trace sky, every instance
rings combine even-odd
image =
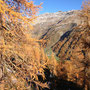
[[[47,12],[51,13],[60,11],[64,11],[75,10],[80,10],[81,9],[82,1],[85,1],[83,0],[33,0],[34,2],[34,4],[38,5],[43,2],[42,8],[43,7],[39,12],[39,14],[47,13]]]

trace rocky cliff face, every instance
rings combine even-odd
[[[48,46],[49,48],[53,46],[61,37],[66,31],[72,31],[73,27],[74,27],[80,24],[82,21],[81,21],[79,16],[80,12],[76,10],[71,10],[73,11],[62,12],[58,11],[60,12],[52,13],[47,13],[40,15],[37,19],[37,21],[34,25],[34,30],[32,31],[33,35],[32,33],[33,36],[31,37],[35,37],[37,38],[46,40],[46,43],[44,43],[44,46]]]

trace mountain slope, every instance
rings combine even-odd
[[[37,22],[34,26],[34,30],[32,31],[33,35],[32,37],[34,37],[45,40],[47,41],[44,43],[45,48],[47,46],[49,48],[55,44],[65,32],[70,31],[72,31],[73,27],[74,27],[80,24],[81,22],[80,18],[79,16],[80,12],[76,10],[72,10],[72,11],[63,12],[49,13],[43,14],[38,17]]]

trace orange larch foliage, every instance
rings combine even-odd
[[[90,88],[90,0],[86,0],[88,1],[83,2],[81,13],[81,15],[80,16],[83,22],[83,24],[79,25],[74,28],[75,30],[71,37],[71,39],[74,38],[72,39],[77,38],[79,38],[80,34],[81,36],[79,40],[78,39],[76,46],[75,44],[75,48],[71,49],[73,48],[69,48],[69,50],[72,52],[70,53],[64,54],[64,57],[63,55],[63,51],[64,53],[66,49],[64,47],[63,49],[59,55],[61,56],[60,59],[65,61],[63,62],[65,63],[61,62],[60,61],[59,66],[57,66],[57,75],[59,78],[67,80],[75,83],[85,90],[89,90]],[[64,60],[65,57],[69,56],[68,57],[70,56],[70,60]],[[72,45],[73,46],[75,43],[72,44]],[[70,43],[69,40],[68,43]],[[63,43],[62,41],[61,43]]]
[[[1,18],[3,21],[4,22],[6,21],[7,20],[11,22],[17,23],[19,20],[20,23],[29,24],[29,25],[32,29],[31,23],[35,20],[33,19],[36,19],[36,16],[35,16],[37,12],[39,9],[40,7],[41,9],[41,5],[34,5],[33,1],[29,0],[0,0],[0,10]],[[2,23],[4,24],[5,24],[5,23]]]
[[[82,11],[81,9],[82,14],[81,17],[85,18],[84,19],[84,26],[85,24],[90,27],[90,0],[85,0],[82,4]]]
[[[33,39],[31,38],[28,30],[32,29],[32,28],[31,24],[36,17],[36,13],[41,6],[41,5],[36,6],[36,5],[33,4],[33,1],[27,0],[0,0],[0,25],[1,23],[0,30],[0,69],[1,71],[0,76],[0,87],[2,87],[2,90],[8,90],[6,89],[15,90],[27,90],[34,86],[32,86],[32,82],[36,84],[36,86],[34,87],[38,88],[38,86],[42,87],[48,87],[46,83],[43,83],[39,82],[38,77],[38,75],[41,75],[43,79],[45,78],[44,74],[44,70],[43,70],[46,66],[48,60],[42,49],[42,47],[38,44],[39,40]]]

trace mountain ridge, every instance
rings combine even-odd
[[[46,46],[50,48],[51,47],[56,43],[65,32],[70,31],[76,26],[82,23],[82,19],[81,21],[79,16],[81,12],[78,10],[71,10],[73,11],[61,12],[51,13],[47,13],[40,15],[39,16],[37,19],[37,23],[32,26],[34,26],[34,30],[32,32],[32,37],[34,37],[40,39],[46,40],[46,42],[44,44],[45,48]]]
[[[48,30],[48,28],[52,27],[53,25],[59,24],[61,21],[64,21],[69,18],[68,18],[73,16],[74,17],[74,16],[77,16],[78,13],[79,13],[77,10],[73,10],[73,11],[67,11],[67,12],[45,13],[45,14],[39,15],[39,17],[37,18],[37,22],[33,25],[34,26],[34,30],[32,31],[33,34],[36,37],[40,38]],[[65,23],[62,23],[62,24],[65,24]],[[77,22],[77,21],[74,21]],[[67,22],[66,22],[67,23]],[[68,22],[69,23],[69,22]],[[36,34],[36,35],[35,35]]]

